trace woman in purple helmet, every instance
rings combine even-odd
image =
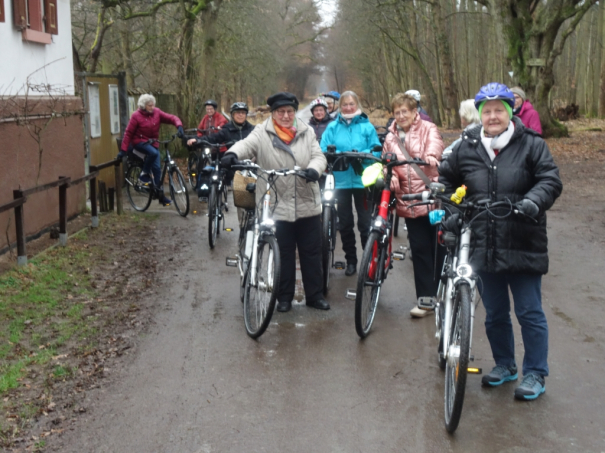
[[[548,374],[548,328],[541,301],[541,278],[548,270],[546,219],[545,212],[552,206],[562,190],[559,171],[545,142],[536,132],[525,127],[519,118],[513,116],[514,96],[507,86],[497,83],[491,83],[481,88],[474,100],[479,113],[482,124],[463,132],[462,139],[448,158],[441,163],[439,181],[446,185],[446,192],[450,193],[463,184],[467,186],[466,202],[489,199],[493,202],[509,199],[523,215],[512,215],[505,218],[490,216],[479,217],[473,224],[475,242],[470,264],[479,275],[483,301],[486,311],[485,325],[496,367],[481,379],[484,386],[493,387],[518,378],[514,347],[514,339],[510,313],[509,288],[513,296],[515,313],[520,324],[525,352],[523,363],[523,380],[513,393],[517,399],[533,400],[545,392],[545,378]]]

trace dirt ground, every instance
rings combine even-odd
[[[61,362],[79,371],[62,380],[48,380],[41,369],[33,371],[20,381],[20,386],[2,395],[4,412],[0,418],[2,447],[9,451],[44,451],[51,446],[53,451],[62,451],[62,433],[79,429],[79,419],[89,411],[86,395],[94,389],[111,387],[113,381],[128,372],[128,366],[140,352],[138,346],[160,313],[167,308],[157,298],[159,282],[165,281],[158,274],[180,256],[191,241],[170,221],[163,220],[161,230],[158,225],[158,216],[153,214],[134,220],[129,215],[122,219],[112,215],[101,217],[101,228],[88,231],[85,239],[70,238],[71,246],[103,250],[101,254],[94,256],[90,268],[95,296],[86,303],[86,313],[100,329],[91,346],[83,351],[77,344],[62,353]],[[602,207],[605,200],[605,132],[581,130],[589,128],[605,128],[605,122],[579,120],[567,123],[572,131],[570,138],[548,140],[548,144],[559,167],[564,184],[563,194],[552,209],[557,214],[572,216],[587,247],[602,249],[605,242],[605,220]],[[54,242],[45,236],[39,240],[28,244],[28,254],[34,255]],[[585,320],[592,323],[589,342],[604,343],[603,334],[596,334],[600,320]],[[87,215],[70,222],[70,235],[89,224]],[[575,324],[573,313],[555,308],[554,313],[571,327]],[[27,418],[13,410],[25,404],[33,405],[35,409]],[[0,273],[6,270],[15,259],[6,254],[0,258]],[[564,243],[558,245],[563,254],[582,254],[571,241],[567,251]],[[446,143],[454,140],[458,131],[443,131]]]

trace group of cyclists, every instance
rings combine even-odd
[[[205,103],[206,113],[199,126],[199,137],[186,140],[187,146],[196,147],[202,140],[217,144],[236,142],[223,155],[220,165],[227,169],[244,159],[253,159],[260,167],[268,169],[300,168],[305,178],[293,175],[281,178],[275,188],[278,201],[273,213],[281,258],[281,276],[276,310],[283,312],[291,310],[295,284],[295,251],[298,250],[307,306],[323,310],[331,308],[322,293],[321,232],[322,198],[319,181],[326,168],[327,147],[335,147],[336,153],[353,151],[394,156],[399,160],[419,160],[428,165],[403,165],[396,168],[390,185],[397,198],[397,214],[405,219],[412,256],[417,303],[410,314],[421,318],[433,313],[443,253],[436,240],[438,230],[427,220],[431,207],[411,205],[400,197],[421,192],[432,182],[443,183],[448,194],[466,186],[466,199],[472,202],[509,200],[524,216],[498,218],[487,216],[476,222],[471,264],[480,281],[480,291],[486,311],[485,325],[495,364],[491,372],[483,376],[482,384],[492,388],[518,379],[510,311],[509,288],[513,296],[515,313],[520,324],[525,350],[522,368],[523,380],[513,393],[517,399],[532,400],[544,393],[547,374],[548,330],[541,300],[541,278],[548,270],[548,262],[545,213],[563,190],[558,169],[546,144],[539,134],[525,125],[513,112],[520,110],[513,91],[501,83],[490,83],[481,88],[474,99],[463,101],[459,113],[466,128],[445,155],[441,134],[420,104],[421,96],[417,90],[396,94],[391,101],[392,119],[383,145],[354,91],[324,93],[310,103],[312,116],[307,125],[296,117],[300,102],[293,93],[279,92],[267,98],[271,116],[255,127],[247,121],[248,107],[244,102],[232,103],[229,122],[218,111],[218,104],[210,99]],[[346,261],[345,276],[353,276],[357,271],[355,217],[363,249],[371,227],[369,205],[359,169],[352,166],[346,170],[335,172],[338,225]],[[160,123],[174,124],[181,138],[184,134],[179,118],[157,109],[152,95],[142,95],[124,135],[121,152],[126,153],[131,147],[147,155],[141,180],[162,187],[158,177],[159,155],[148,139],[158,137]],[[160,204],[167,205],[171,201],[162,194]]]

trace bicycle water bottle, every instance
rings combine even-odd
[[[456,190],[454,194],[453,193],[450,199],[454,202],[454,203],[459,204],[461,203],[463,198],[465,197],[467,188],[464,184],[458,188]]]

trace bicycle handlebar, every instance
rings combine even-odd
[[[171,139],[162,141],[157,139],[151,139],[153,138],[148,139],[148,143],[154,143],[156,142],[163,145],[171,143],[177,136],[177,134],[175,134],[171,136]]]
[[[310,180],[303,171],[299,167],[295,166],[295,168],[291,170],[286,168],[282,169],[272,169],[268,170],[261,167],[257,164],[250,162],[245,162],[247,163],[242,163],[231,165],[231,169],[238,170],[246,170],[254,172],[259,171],[265,174],[272,176],[286,176],[293,175],[301,177],[307,180]]]

